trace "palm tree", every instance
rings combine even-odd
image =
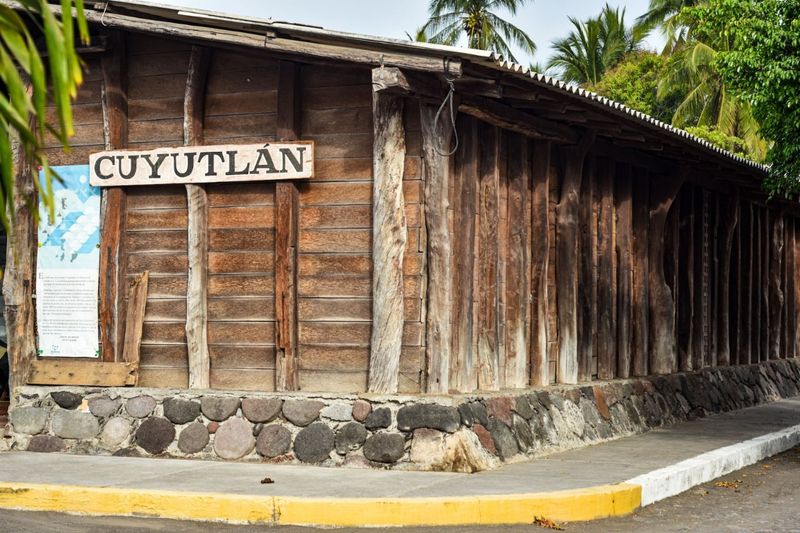
[[[650,0],[649,9],[636,20],[636,24],[643,32],[648,33],[658,27],[666,38],[664,53],[670,53],[687,41],[691,29],[681,21],[679,15],[683,8],[695,6],[707,0]]]
[[[574,18],[569,19],[574,28],[567,37],[554,42],[553,46],[555,53],[547,64],[547,68],[557,70],[564,81],[592,87],[601,80],[606,71],[614,67],[626,54],[640,49],[644,35],[636,28],[628,28],[625,24],[625,10],[613,9],[607,4],[599,16],[582,22]]]
[[[715,68],[714,63],[718,50],[729,50],[732,44],[730,40],[720,37],[713,46],[695,39],[676,51],[670,59],[666,76],[660,82],[658,88],[659,99],[677,95],[681,100],[674,113],[672,122],[675,127],[705,126],[730,136],[742,138],[751,157],[760,160],[764,158],[768,144],[759,136],[759,125],[753,114],[750,104],[730,93],[724,85],[722,78]]]
[[[489,50],[506,57],[512,61],[517,61],[509,46],[515,45],[531,56],[536,52],[536,46],[533,40],[521,29],[498,16],[495,11],[504,9],[513,17],[518,9],[526,4],[529,0],[431,0],[429,9],[430,17],[428,21],[421,29],[428,43],[455,45],[465,36],[470,48]]]

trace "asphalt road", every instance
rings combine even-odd
[[[663,532],[800,532],[800,446],[785,453],[648,507],[630,516],[587,523],[558,524],[565,532],[580,533],[636,532],[658,533]],[[295,527],[281,527],[230,526],[217,524],[138,518],[79,517],[54,513],[38,513],[0,510],[0,532],[29,533],[47,532],[70,533],[85,533],[181,532],[238,533],[257,531],[275,533],[318,533],[329,530]],[[390,529],[390,533],[533,533],[553,530],[532,524],[523,526],[430,528]],[[375,533],[376,529],[338,529],[339,533]]]

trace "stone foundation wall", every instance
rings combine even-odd
[[[180,457],[282,463],[309,463],[327,466],[369,467],[470,472],[492,468],[500,464],[613,439],[680,421],[797,395],[800,388],[800,365],[797,360],[779,360],[758,365],[715,368],[693,373],[606,382],[592,385],[510,392],[479,396],[385,396],[294,393],[271,394],[129,388],[24,387],[15,392],[4,448],[44,452]]]

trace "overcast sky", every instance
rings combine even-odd
[[[227,0],[154,0],[155,3],[191,7],[208,10],[320,26],[329,29],[398,38],[406,38],[406,32],[411,34],[427,20],[429,0]],[[551,53],[550,42],[567,34],[572,29],[567,17],[572,16],[581,20],[598,14],[606,2],[599,0],[534,0],[528,2],[511,21],[532,36],[538,47],[538,51],[534,60],[545,64]],[[626,8],[626,23],[631,24],[634,19],[646,11],[650,0],[609,0],[609,5]],[[657,48],[659,39],[650,37],[650,48]],[[526,58],[521,54],[516,55],[520,62],[527,63]]]

